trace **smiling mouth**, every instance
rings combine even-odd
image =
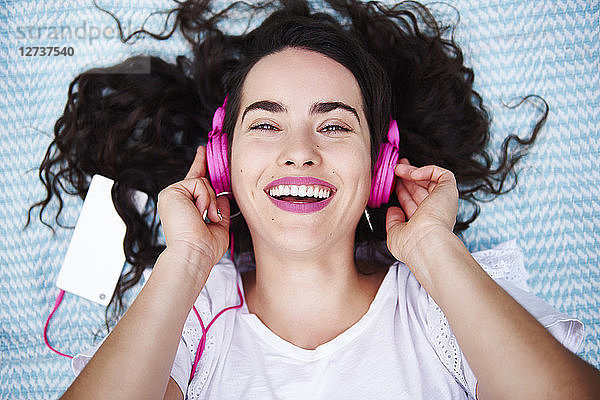
[[[332,195],[332,191],[330,188],[319,185],[278,185],[273,187],[272,187],[266,191],[269,196],[275,199],[282,201],[296,203],[315,203],[329,199]]]

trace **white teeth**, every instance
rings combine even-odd
[[[288,196],[307,197],[321,198],[322,199],[330,197],[331,193],[331,189],[317,186],[305,185],[279,185],[269,189],[269,195],[276,197]]]

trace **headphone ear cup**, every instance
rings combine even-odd
[[[368,206],[372,208],[377,208],[388,202],[392,191],[394,187],[394,183],[395,177],[394,168],[398,161],[399,157],[398,150],[391,144],[387,142],[380,145],[380,148],[375,166],[372,182],[370,196],[368,202]]]
[[[226,135],[221,133],[214,135],[209,135],[209,139],[207,145],[207,162],[211,184],[217,194],[224,192],[231,192],[230,172],[228,164]],[[227,195],[231,198],[233,196]]]
[[[222,132],[225,115],[225,108],[228,100],[228,96],[226,96],[222,106],[218,107],[213,116],[212,125],[212,129],[209,133],[206,151],[207,153],[207,163],[209,176],[211,184],[217,195],[224,192],[228,192],[228,198],[233,199],[228,161],[227,135]]]
[[[378,208],[383,204],[388,202],[392,191],[394,187],[395,174],[394,170],[399,158],[399,131],[396,120],[390,119],[390,122],[387,134],[388,141],[381,144],[374,170],[372,181],[370,196],[368,202],[368,206],[372,208]]]
[[[216,188],[219,180],[217,171],[215,149],[214,151],[215,144],[212,136],[209,136],[206,148],[206,152],[208,173],[212,188]]]
[[[221,164],[221,178],[222,190],[217,193],[227,192],[232,193],[231,184],[230,173],[228,159],[228,155],[227,138],[225,134],[221,134],[219,137],[220,146],[219,144],[219,152]],[[229,198],[234,198],[230,193]]]

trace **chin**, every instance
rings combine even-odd
[[[247,220],[255,248],[259,241],[266,247],[274,249],[279,252],[284,252],[301,253],[317,249],[324,246],[331,246],[325,244],[333,238],[333,233],[325,230],[319,227],[314,220],[306,221],[303,223],[293,222],[288,219],[285,223],[276,217],[274,221],[269,218],[270,223],[266,224],[262,223],[258,225],[252,224]]]

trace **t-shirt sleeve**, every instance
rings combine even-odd
[[[214,266],[204,287],[194,304],[197,312],[191,310],[185,322],[177,352],[171,372],[171,376],[177,384],[186,398],[198,398],[205,388],[220,361],[224,354],[220,351],[227,346],[232,336],[235,317],[235,312],[221,312],[225,309],[239,303],[237,287],[237,273],[235,267],[231,261],[225,257]],[[203,323],[207,330],[205,344],[203,351],[194,371],[194,378],[190,383],[190,378],[203,331],[198,316],[202,319]]]
[[[239,302],[237,287],[237,274],[234,264],[224,256],[213,268],[203,289],[194,304],[205,325],[222,310]],[[178,385],[185,397],[188,393],[190,384],[189,380],[194,362],[195,355],[202,336],[202,328],[194,311],[192,309],[187,317],[179,343],[170,375]],[[234,313],[224,313],[212,326],[207,335],[206,347],[195,371],[196,386],[192,385],[191,391],[201,390],[203,385],[208,379],[219,361],[220,349],[231,339]],[[82,371],[102,343],[104,341],[73,357],[71,367],[76,376]],[[152,270],[148,270],[143,273],[146,282]]]
[[[188,382],[191,371],[191,367],[192,363],[190,359],[189,352],[183,338],[181,338],[179,343],[172,369],[170,375],[175,381],[184,395],[187,390]],[[85,351],[74,356],[71,363],[71,367],[74,374],[78,376],[104,341],[104,338],[101,342],[94,346],[92,346]]]
[[[76,354],[71,361],[71,368],[76,378],[78,376],[102,344],[106,338],[105,336],[102,341],[95,345],[91,346],[87,349],[81,353]]]
[[[190,354],[186,344],[183,338],[181,338],[178,347],[174,362],[171,371],[170,375],[178,385],[181,391],[184,395],[184,398],[187,391],[188,383],[191,372],[192,361],[190,358]]]
[[[568,349],[575,353],[579,350],[584,336],[584,327],[582,322],[561,312],[529,292],[526,280],[528,276],[523,264],[523,254],[513,240],[493,249],[482,252],[473,253],[473,256],[487,273],[509,294],[531,314],[562,344]],[[427,296],[428,298],[426,315],[429,339],[442,363],[463,387],[471,398],[475,398],[477,380],[463,354],[444,314],[431,297]]]
[[[191,363],[189,353],[183,337],[180,340],[172,369],[170,374],[185,395],[187,389],[188,381],[191,371]],[[75,376],[78,376],[88,363],[107,337],[106,335],[99,343],[90,347],[84,351],[75,355],[71,362],[71,368]],[[146,269],[143,274],[144,284],[148,279],[151,273],[151,269]]]

